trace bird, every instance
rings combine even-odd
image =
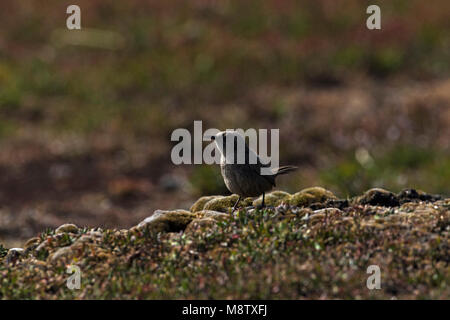
[[[228,130],[219,132],[209,138],[214,141],[216,146],[220,153],[220,165],[222,177],[227,188],[230,192],[239,196],[233,208],[232,213],[235,211],[242,197],[256,197],[262,195],[262,202],[261,207],[265,206],[264,201],[265,193],[276,186],[276,177],[280,175],[289,173],[298,169],[296,166],[283,166],[269,170],[273,173],[272,174],[264,175],[261,174],[261,169],[270,167],[270,164],[263,164],[259,156],[247,145],[243,136],[239,132]],[[227,154],[227,146],[234,145],[234,152]],[[229,144],[228,140],[232,140],[233,144]],[[242,159],[238,164],[238,159]]]

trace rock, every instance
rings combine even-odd
[[[225,220],[230,218],[230,214],[217,211],[207,210],[203,210],[196,213],[198,214],[198,215],[205,218],[211,218],[215,220],[221,220],[219,221]]]
[[[335,208],[323,208],[325,209],[321,209],[313,211],[314,214],[323,213],[329,217],[333,215],[340,215],[344,213],[339,209]]]
[[[78,238],[74,243],[93,243],[97,240],[100,240],[100,238],[92,235],[85,234]]]
[[[78,228],[76,225],[72,224],[63,224],[55,230],[55,232],[56,234],[61,233],[78,233]]]
[[[136,228],[141,231],[147,229],[154,232],[177,232],[185,230],[186,226],[193,220],[198,216],[194,213],[181,209],[172,211],[156,210],[152,215],[141,222]]]
[[[41,251],[46,250],[49,246],[48,241],[45,240],[39,244],[35,249],[35,252],[38,253]]]
[[[13,248],[9,249],[7,254],[5,258],[7,264],[14,263],[23,256],[24,256],[24,249],[22,248]]]
[[[30,261],[29,266],[33,269],[41,271],[45,271],[48,267],[47,263],[45,261],[35,260],[35,259]]]
[[[185,232],[186,233],[194,233],[203,230],[212,228],[217,225],[217,221],[211,218],[201,218],[199,219],[195,219],[186,227]]]
[[[70,257],[73,255],[73,251],[71,247],[69,245],[68,247],[64,247],[60,248],[52,254],[49,256],[49,260],[53,262],[54,262],[63,258]]]
[[[309,208],[301,208],[294,211],[294,212],[297,217],[302,217],[302,218],[306,216],[310,216],[315,212]]]
[[[337,208],[341,210],[348,207],[349,205],[349,201],[346,199],[341,199],[333,200],[335,199],[330,199],[325,202],[325,208]]]
[[[357,197],[354,201],[355,203],[363,205],[368,205],[379,206],[392,207],[399,206],[399,201],[397,197],[394,193],[388,191],[380,188],[374,188],[367,191],[361,196]]]
[[[287,200],[291,195],[289,193],[282,191],[274,191],[265,195],[265,205],[268,206],[276,206],[280,205],[283,201]],[[257,207],[262,205],[262,196],[259,197],[259,198],[253,201],[253,206]]]
[[[96,229],[92,229],[88,231],[87,231],[85,235],[86,235],[92,238],[92,239],[96,239],[95,238],[99,240],[100,239],[103,237],[103,231],[95,230]]]
[[[26,242],[24,246],[24,249],[33,249],[38,246],[41,241],[41,238],[37,237],[33,237]]]
[[[310,216],[308,220],[312,223],[319,222],[324,222],[325,218],[326,218],[326,214],[322,212],[318,212],[320,213],[315,213]]]
[[[331,192],[323,188],[319,187],[310,187],[312,188],[307,188],[300,191],[290,196],[287,200],[290,205],[302,207],[308,206],[315,203],[324,203],[329,200],[337,200],[337,197]]]
[[[312,223],[319,222],[325,222],[333,216],[335,215],[340,216],[343,212],[340,210],[336,208],[323,208],[325,209],[314,210],[309,216],[307,220],[311,222]]]
[[[373,221],[363,221],[362,223],[361,221],[360,228],[363,229],[373,229],[371,228],[378,229],[382,229],[384,228],[383,224],[378,223]]]
[[[195,212],[203,210],[206,203],[211,200],[216,198],[223,197],[214,195],[212,196],[204,196],[200,198],[191,206],[190,210],[191,212]]]
[[[421,201],[431,201],[433,202],[436,201],[444,199],[441,196],[437,195],[428,194],[420,190],[410,189],[405,189],[403,190],[397,194],[400,204],[403,204],[408,202]]]

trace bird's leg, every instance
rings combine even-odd
[[[234,212],[236,209],[241,199],[241,196],[239,196],[239,197],[235,204],[231,213],[235,213]]]
[[[265,193],[263,191],[262,198],[262,203],[261,207],[264,208],[265,206],[264,201],[265,197]]]

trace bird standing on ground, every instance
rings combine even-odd
[[[265,175],[261,175],[261,168],[269,167],[269,164],[263,164],[257,154],[251,149],[247,145],[244,138],[237,132],[233,131],[222,131],[211,137],[214,141],[221,154],[221,171],[225,184],[230,192],[239,195],[239,197],[233,208],[234,213],[242,197],[255,197],[262,194],[262,207],[264,207],[264,201],[265,193],[271,190],[275,185],[275,178],[279,175],[288,173],[298,169],[296,166],[283,166],[278,168],[272,169],[273,174]],[[227,140],[233,139],[234,152],[227,154]],[[244,163],[238,163],[239,155],[246,158]],[[226,158],[232,156],[235,160],[231,163],[230,159]],[[251,163],[250,159],[256,159],[255,163]],[[244,146],[241,152],[239,145]]]

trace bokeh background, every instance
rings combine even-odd
[[[381,187],[396,191],[410,187],[449,196],[450,186],[450,2],[446,0],[427,1],[409,0],[386,1],[336,0],[295,1],[287,0],[250,1],[238,0],[107,1],[103,0],[67,1],[7,0],[0,3],[0,241],[10,246],[21,245],[24,239],[66,222],[89,226],[124,228],[134,225],[157,209],[187,208],[199,195],[227,193],[217,166],[199,165],[174,166],[170,160],[171,132],[177,128],[193,129],[193,120],[202,120],[205,128],[280,128],[281,164],[298,165],[302,170],[279,180],[279,188],[291,192],[315,185],[326,187],[342,197],[352,196],[372,187]],[[368,4],[379,4],[382,11],[382,30],[368,31],[366,25]],[[80,5],[82,31],[66,30],[66,7],[71,4]]]

